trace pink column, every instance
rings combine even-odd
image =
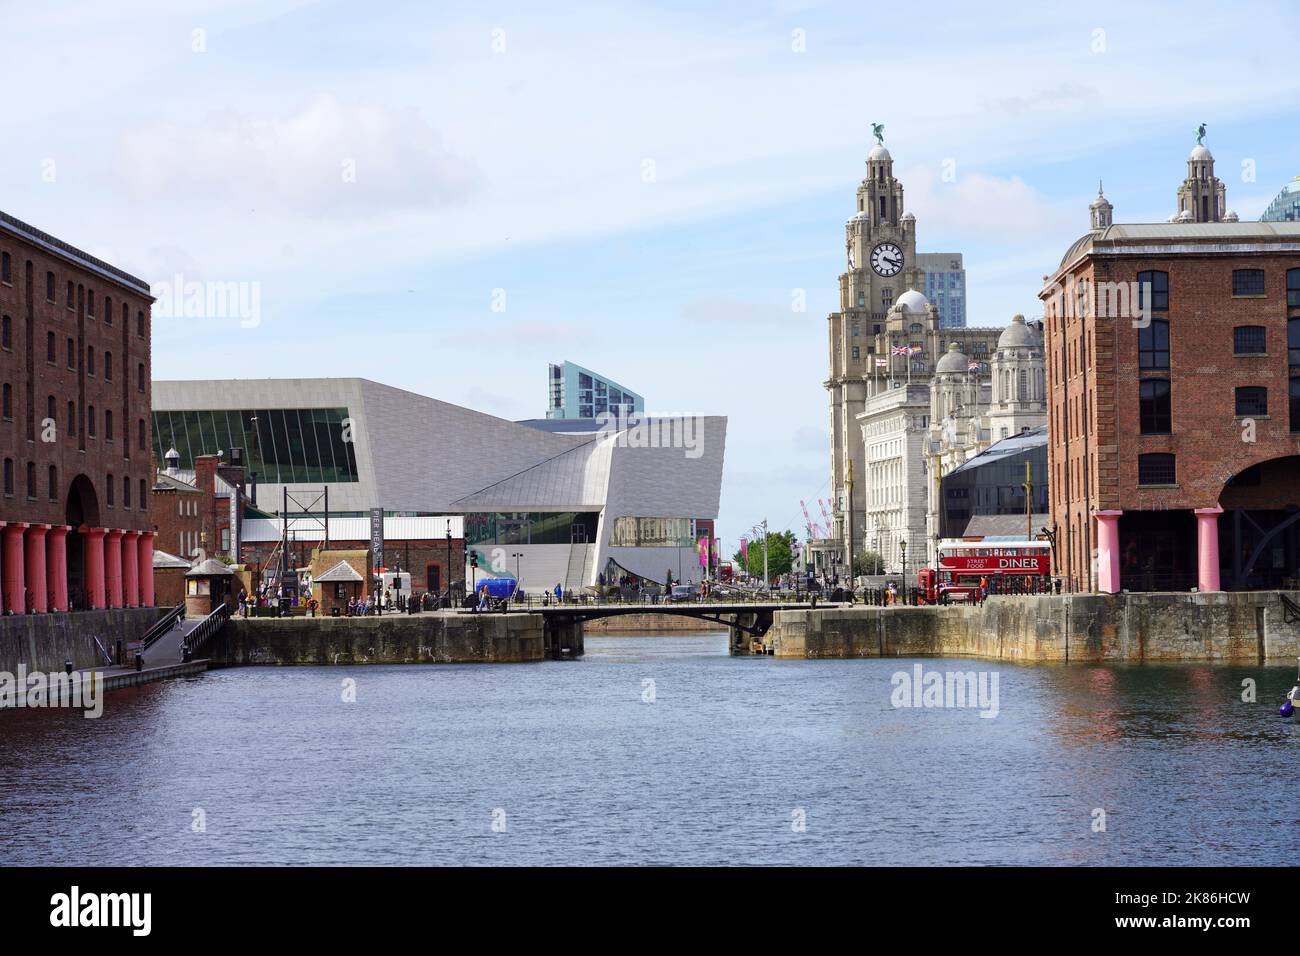
[[[1120,589],[1120,553],[1118,521],[1123,512],[1119,509],[1092,512],[1097,521],[1098,572],[1098,590],[1103,593],[1118,593]]]
[[[121,547],[122,531],[118,529],[107,529],[104,543],[105,569],[105,576],[107,607],[112,608],[122,608],[122,567],[121,563],[122,555]]]
[[[84,570],[86,595],[90,609],[102,609],[106,607],[105,577],[105,561],[104,538],[107,529],[82,526],[79,530],[84,542]]]
[[[138,571],[141,606],[153,607],[155,602],[153,572],[153,550],[154,532],[140,532],[138,544]]]
[[[43,524],[33,524],[28,527],[25,537],[25,573],[27,587],[30,593],[30,609],[39,613],[46,613],[48,609],[48,596],[46,572],[46,535],[50,526]]]
[[[138,531],[128,530],[123,532],[121,557],[124,603],[125,607],[136,607],[140,605],[138,586]]]
[[[4,602],[6,611],[15,614],[26,613],[24,550],[23,541],[26,523],[10,522],[3,528]]]
[[[1218,525],[1218,516],[1223,513],[1223,508],[1217,504],[1212,508],[1194,509],[1197,521],[1198,555],[1198,587],[1200,591],[1221,591]]]
[[[66,536],[70,529],[66,526],[52,526],[46,536],[47,586],[50,596],[50,611],[69,611],[69,603],[66,556]]]

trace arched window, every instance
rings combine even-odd
[[[76,434],[76,407],[74,401],[69,401],[67,404],[66,428],[70,436]]]
[[[53,364],[57,361],[56,356],[56,336],[52,331],[47,333],[47,362]]]
[[[12,350],[12,322],[11,317],[7,315],[3,315],[0,319],[0,348],[7,350]]]
[[[137,328],[136,333],[138,337],[143,338],[145,337],[145,320],[143,311],[137,311]]]
[[[28,462],[26,472],[26,494],[29,499],[36,499],[36,466],[34,462]]]
[[[1138,273],[1137,277],[1138,287],[1137,302],[1139,310],[1145,308],[1148,300],[1150,311],[1168,311],[1168,273],[1161,271],[1147,271]]]
[[[142,362],[137,365],[137,391],[143,393],[145,390],[145,364]]]
[[[86,354],[86,372],[88,376],[95,376],[95,355],[93,347],[87,347]]]
[[[123,508],[129,508],[131,496],[131,484],[129,476],[124,476],[122,480],[122,504]]]
[[[6,458],[3,465],[3,493],[8,496],[12,496],[14,492],[14,463],[12,459]]]
[[[105,422],[104,435],[106,441],[114,441],[113,420],[113,414],[111,409],[106,409],[104,413]]]
[[[113,373],[112,358],[111,352],[106,351],[104,354],[104,379],[111,382]]]
[[[115,483],[113,474],[109,473],[105,484],[106,500],[108,506],[113,507],[115,503]]]
[[[57,470],[56,466],[52,464],[48,466],[47,479],[47,494],[50,501],[58,501],[58,489]]]
[[[0,399],[0,415],[5,419],[12,419],[12,385],[4,382],[2,390],[2,399]]]
[[[139,419],[137,429],[137,443],[138,449],[142,451],[146,449],[146,432],[144,419]]]
[[[96,414],[94,405],[89,405],[87,409],[86,421],[87,429],[87,435],[90,437],[96,437]]]
[[[146,510],[147,506],[147,490],[145,481],[142,477],[138,482],[138,506],[141,511]]]
[[[52,395],[47,396],[47,407],[46,416],[51,422],[56,424],[56,401],[54,396]]]

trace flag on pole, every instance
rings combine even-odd
[[[910,352],[915,353],[919,353],[923,350],[921,345],[917,344],[910,345]]]
[[[747,537],[743,536],[740,539],[740,549],[742,562],[747,568],[748,564],[748,541]]]
[[[708,568],[709,552],[709,539],[705,536],[698,538],[697,549],[700,567],[704,568]]]
[[[968,366],[967,368],[968,372],[975,372],[979,371],[980,367],[980,363],[976,361],[968,362]]]
[[[888,359],[881,357],[877,357],[875,360],[875,364],[877,368],[883,368],[888,366]]]
[[[905,346],[891,346],[891,355],[909,355],[911,351],[909,346],[903,345]]]

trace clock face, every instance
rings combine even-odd
[[[884,277],[891,277],[899,273],[903,266],[903,254],[901,249],[893,243],[885,242],[876,246],[871,253],[870,260],[873,269],[880,275]]]

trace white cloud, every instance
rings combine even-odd
[[[332,96],[319,96],[292,114],[267,117],[226,110],[198,123],[169,122],[130,132],[123,139],[121,173],[134,200],[157,202],[197,199],[218,205],[233,202],[260,209],[314,215],[378,216],[391,211],[438,207],[463,201],[477,186],[480,175],[472,162],[448,150],[439,135],[414,108],[340,102]]]

